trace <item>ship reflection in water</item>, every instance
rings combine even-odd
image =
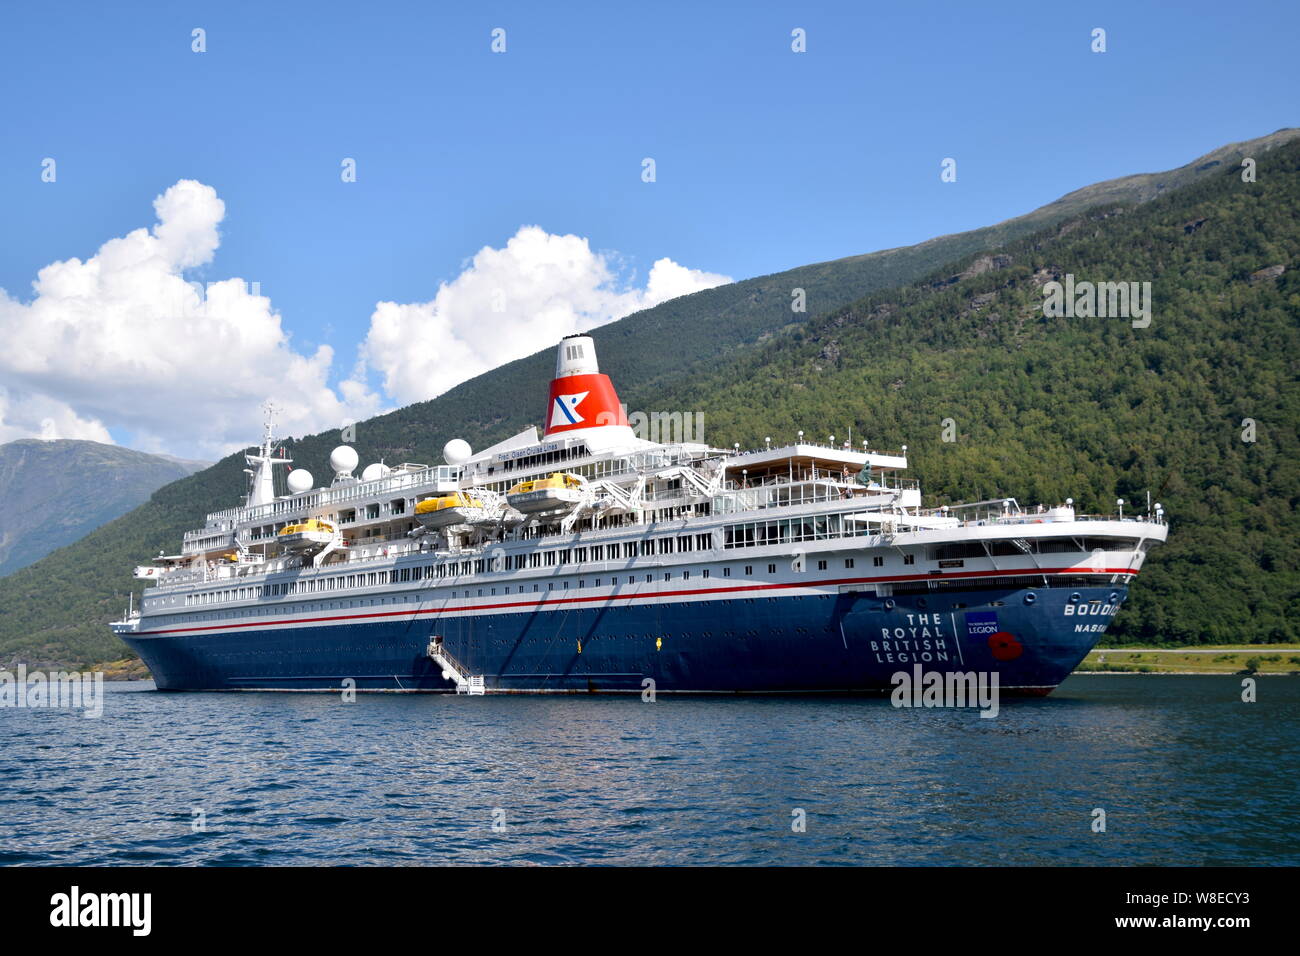
[[[992,721],[973,710],[898,710],[881,698],[663,697],[653,704],[620,695],[551,698],[360,695],[354,704],[323,694],[159,694],[143,683],[113,685],[99,721],[70,711],[6,710],[0,716],[0,864],[934,864],[1300,864],[1300,821],[1291,774],[1300,761],[1300,680],[1261,678],[1258,703],[1241,703],[1239,677],[1073,676],[1050,698],[1007,702]],[[1106,809],[1107,832],[1093,833],[1094,808]],[[794,832],[800,810],[807,829]]]

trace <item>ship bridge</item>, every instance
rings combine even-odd
[[[733,473],[743,471],[751,477],[760,479],[781,477],[793,480],[812,480],[843,475],[846,470],[856,474],[866,471],[878,475],[907,468],[906,454],[889,454],[873,451],[856,451],[849,448],[801,442],[780,447],[734,453],[726,458],[725,467]]]

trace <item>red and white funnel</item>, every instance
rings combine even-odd
[[[589,437],[614,440],[634,438],[614,387],[608,376],[600,373],[592,337],[576,333],[562,339],[558,347],[555,378],[551,382],[549,399],[545,420],[545,437],[580,431],[590,433]]]

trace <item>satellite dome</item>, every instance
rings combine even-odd
[[[391,469],[383,463],[371,463],[362,471],[361,478],[364,481],[370,481],[384,478],[390,473]]]
[[[359,459],[356,451],[351,445],[340,445],[331,452],[329,461],[332,468],[337,476],[346,476],[357,466]]]
[[[310,472],[304,469],[294,469],[288,474],[287,479],[288,487],[291,494],[298,494],[310,490],[314,485],[314,479]]]
[[[468,442],[462,439],[452,439],[444,445],[443,453],[444,459],[448,465],[458,466],[464,464],[472,455],[472,449]]]

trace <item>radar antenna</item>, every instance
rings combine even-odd
[[[274,484],[274,466],[291,464],[292,460],[285,456],[283,447],[279,448],[280,454],[275,456],[274,417],[277,410],[269,399],[263,405],[265,431],[258,454],[245,454],[246,462],[249,466],[244,472],[249,475],[249,490],[247,498],[247,507],[253,507],[271,502],[275,500]]]

